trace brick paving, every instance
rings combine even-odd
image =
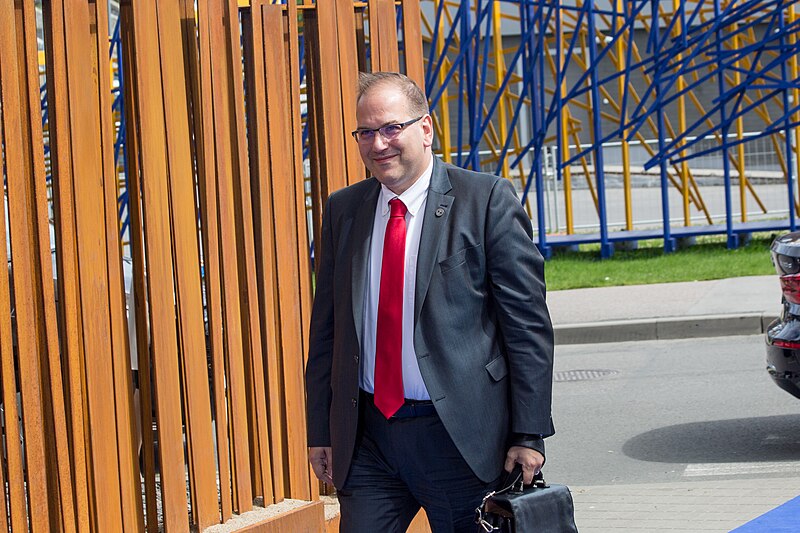
[[[800,477],[745,479],[670,483],[571,487],[575,504],[576,525],[581,533],[598,533],[628,531],[644,533],[665,531],[674,532],[728,532],[791,500],[800,494]],[[795,531],[800,531],[800,523],[797,523]]]

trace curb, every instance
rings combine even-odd
[[[554,326],[555,339],[556,345],[676,339],[724,336],[763,334],[771,322],[777,318],[773,313],[747,313],[739,314],[706,315],[687,317],[667,317],[632,320],[608,321],[558,325]]]

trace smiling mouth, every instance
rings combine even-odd
[[[373,158],[373,161],[379,164],[384,163],[392,159],[397,156],[395,155],[391,155],[389,156],[379,157]]]

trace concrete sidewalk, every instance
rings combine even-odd
[[[800,492],[800,481],[796,478],[770,478],[709,481],[688,483],[676,483],[571,487],[574,499],[576,524],[581,533],[611,533],[621,531],[643,533],[668,531],[692,533],[699,532],[712,532],[727,533],[739,527],[795,498]],[[778,531],[800,531],[800,523],[793,521],[784,524],[788,529],[779,529],[773,526],[768,529],[761,529],[754,525],[747,528],[748,532],[774,533]],[[793,502],[789,505],[800,507]]]
[[[780,314],[781,308],[781,291],[777,275],[732,278],[719,280],[550,291],[547,300],[556,333],[556,344],[571,344],[702,337],[763,333],[769,322]]]

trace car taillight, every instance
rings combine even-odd
[[[774,339],[772,343],[774,345],[782,348],[795,350],[800,349],[800,342],[796,341],[791,341]]]
[[[780,280],[783,294],[787,301],[796,304],[800,304],[800,274],[793,274],[791,275],[784,275],[780,277]]]

